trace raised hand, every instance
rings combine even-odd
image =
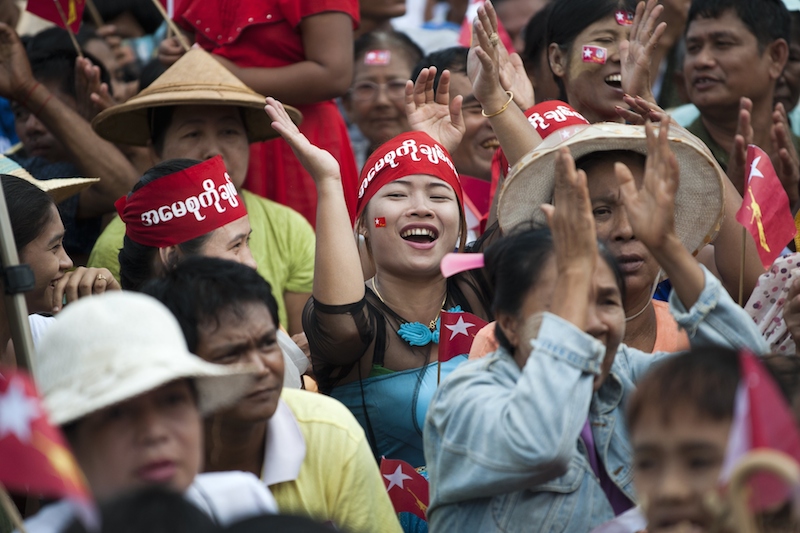
[[[302,134],[293,122],[280,102],[271,97],[267,97],[265,111],[272,121],[271,127],[280,134],[288,143],[303,166],[311,175],[317,185],[324,180],[341,180],[340,169],[338,162],[330,153],[310,143],[306,136]]]
[[[647,0],[647,2],[641,1],[637,6],[630,34],[629,39],[621,42],[619,47],[621,63],[622,89],[627,94],[634,96],[640,96],[649,101],[655,102],[652,92],[650,75],[653,52],[657,46],[666,28],[666,22],[658,23],[657,20],[664,8],[655,0]]]
[[[587,184],[587,176],[583,170],[576,170],[574,160],[568,148],[564,147],[559,150],[555,160],[555,178],[554,205],[545,204],[541,206],[553,235],[556,260],[560,271],[569,270],[573,268],[582,269],[584,273],[593,271],[598,253],[595,225]]]
[[[501,43],[495,46],[497,53],[497,64],[500,81],[504,90],[511,91],[514,96],[514,101],[521,109],[526,110],[535,104],[534,88],[525,70],[521,57],[516,53],[509,55],[507,49]],[[482,9],[478,9],[478,17],[483,28],[489,29],[490,35],[498,33],[498,25],[496,12],[491,1],[487,0]]]
[[[101,82],[99,67],[95,66],[88,58],[77,58],[75,68],[75,79],[76,101],[78,113],[89,122],[100,112],[116,103],[109,93],[108,84]]]
[[[669,145],[668,137],[670,125],[669,121],[662,119],[658,134],[654,132],[653,124],[649,122],[645,124],[647,139],[647,156],[642,187],[638,189],[632,171],[622,162],[615,163],[615,171],[620,188],[621,199],[634,235],[652,252],[660,250],[668,241],[677,239],[675,231],[675,197],[679,183],[679,169],[677,160]]]
[[[790,136],[790,129],[786,112],[782,103],[777,103],[772,116],[773,122],[771,129],[772,152],[771,159],[778,176],[789,198],[790,206],[794,206],[800,198],[800,158]]]
[[[35,87],[36,82],[32,74],[25,49],[15,31],[6,24],[0,22],[0,96],[17,101],[23,104],[29,95],[31,88]]]
[[[64,304],[68,304],[85,297],[93,295],[101,294],[107,291],[121,290],[120,286],[109,270],[105,268],[97,268],[77,267],[76,269],[66,272],[55,284],[53,292],[53,311],[58,312]]]
[[[405,100],[406,112],[410,127],[416,131],[423,131],[441,143],[451,153],[457,148],[466,130],[461,111],[463,96],[457,95],[451,103],[449,96],[450,73],[447,69],[442,73],[436,93],[433,89],[436,72],[436,67],[423,68],[415,83],[408,81],[406,85]]]
[[[499,52],[498,48],[502,46],[497,39],[492,39],[493,34],[490,26],[485,26],[481,19],[481,14],[486,12],[481,6],[478,10],[479,15],[475,20],[473,24],[472,42],[467,63],[467,74],[473,85],[473,94],[480,103],[486,113],[493,113],[502,107],[508,100],[506,90],[502,85],[500,79]]]
[[[746,155],[747,145],[753,143],[754,133],[751,123],[752,101],[745,97],[741,97],[740,102],[739,114],[737,128],[734,138],[734,145],[730,155],[727,170],[727,176],[741,196],[744,194],[744,190],[746,162]]]
[[[619,106],[615,107],[617,114],[624,119],[627,123],[635,125],[644,125],[646,121],[656,122],[660,122],[663,117],[669,118],[666,112],[654,102],[650,102],[639,96],[635,97],[627,94],[623,96],[623,100],[631,109],[626,109]],[[673,121],[673,125],[676,125]]]

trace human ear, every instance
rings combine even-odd
[[[557,43],[550,43],[548,50],[549,64],[552,72],[556,77],[562,78],[565,76],[567,67],[567,56]]]
[[[165,271],[169,271],[176,267],[182,256],[178,246],[167,246],[169,247],[159,248],[158,251],[160,262]]]
[[[516,318],[508,314],[500,312],[496,315],[497,325],[501,329],[503,334],[512,346],[516,347],[519,345],[518,322]]]
[[[788,43],[783,39],[777,39],[770,44],[765,52],[768,53],[771,61],[770,70],[770,76],[773,80],[777,80],[783,72],[785,66],[788,60],[789,50]]]

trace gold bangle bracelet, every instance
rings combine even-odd
[[[505,91],[509,98],[507,102],[503,105],[501,109],[493,113],[488,114],[482,109],[481,113],[483,117],[487,118],[491,118],[496,116],[502,113],[508,108],[514,97],[513,92],[509,91]]]

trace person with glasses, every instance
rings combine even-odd
[[[377,147],[397,135],[411,130],[405,111],[405,87],[413,67],[423,56],[422,50],[407,36],[403,33],[391,31],[374,31],[363,35],[357,39],[354,45],[354,76],[350,89],[342,99],[342,103],[350,121],[355,125],[358,131],[351,130],[356,158],[359,168]],[[358,137],[363,138],[358,143]]]

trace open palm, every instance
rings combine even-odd
[[[425,132],[438,141],[450,152],[454,151],[460,143],[466,129],[461,111],[462,97],[457,95],[451,103],[449,95],[450,73],[447,69],[442,73],[437,90],[433,89],[436,72],[436,67],[422,69],[415,83],[408,82],[406,86],[405,103],[407,117],[412,130]]]

